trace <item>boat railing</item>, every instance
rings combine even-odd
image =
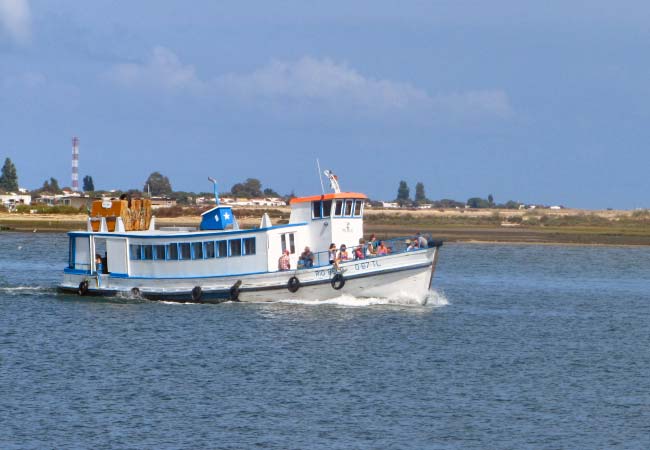
[[[408,252],[410,241],[414,237],[401,237],[397,238],[380,240],[375,242],[374,248],[376,253],[376,251],[382,241],[387,249],[387,254],[366,255],[369,243],[362,244],[355,246],[346,248],[349,256],[348,261],[379,258],[386,256]],[[329,251],[314,252],[314,261],[312,266],[307,265],[299,259],[298,264],[298,270],[303,269],[321,267],[331,265],[329,258]],[[418,251],[423,250],[431,246],[438,246],[437,241],[429,241],[428,247],[411,249],[410,251]],[[356,258],[356,250],[360,248],[362,257]],[[336,251],[338,256],[339,249]]]

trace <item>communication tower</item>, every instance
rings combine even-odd
[[[79,163],[79,141],[78,137],[73,137],[72,140],[72,190],[77,193],[79,190],[78,165]]]

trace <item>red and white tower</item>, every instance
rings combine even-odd
[[[75,193],[79,191],[79,178],[78,174],[79,152],[79,140],[77,137],[73,137],[72,140],[72,189]]]

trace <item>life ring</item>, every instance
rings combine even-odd
[[[192,296],[192,300],[195,302],[201,302],[202,294],[202,288],[199,286],[195,286],[192,290],[191,294]]]
[[[89,284],[87,280],[85,280],[81,282],[78,287],[78,295],[83,296],[87,295],[88,292]]]
[[[288,280],[287,286],[288,290],[292,293],[294,293],[298,291],[301,285],[300,281],[299,280],[295,275]]]
[[[131,296],[134,298],[140,298],[141,296],[141,294],[139,288],[135,287],[133,288],[132,288],[130,292],[131,292]]]
[[[239,297],[240,290],[241,280],[239,280],[230,288],[229,295],[230,293],[230,298],[228,298],[232,301],[239,301],[238,297]]]
[[[336,290],[340,290],[345,284],[345,279],[342,274],[338,273],[334,275],[334,276],[331,280],[331,284],[332,288]]]

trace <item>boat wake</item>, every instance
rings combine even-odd
[[[4,294],[8,296],[23,296],[27,295],[31,296],[36,295],[47,295],[51,294],[56,293],[56,288],[52,287],[38,286],[5,286],[0,288],[0,295]]]
[[[381,305],[400,306],[417,306],[440,307],[448,305],[449,303],[444,293],[432,290],[427,293],[424,297],[416,297],[405,292],[389,298],[363,297],[356,297],[344,294],[339,297],[330,299],[322,300],[294,299],[279,300],[273,303],[308,305],[318,306],[321,305],[331,305],[347,307],[364,307]]]

